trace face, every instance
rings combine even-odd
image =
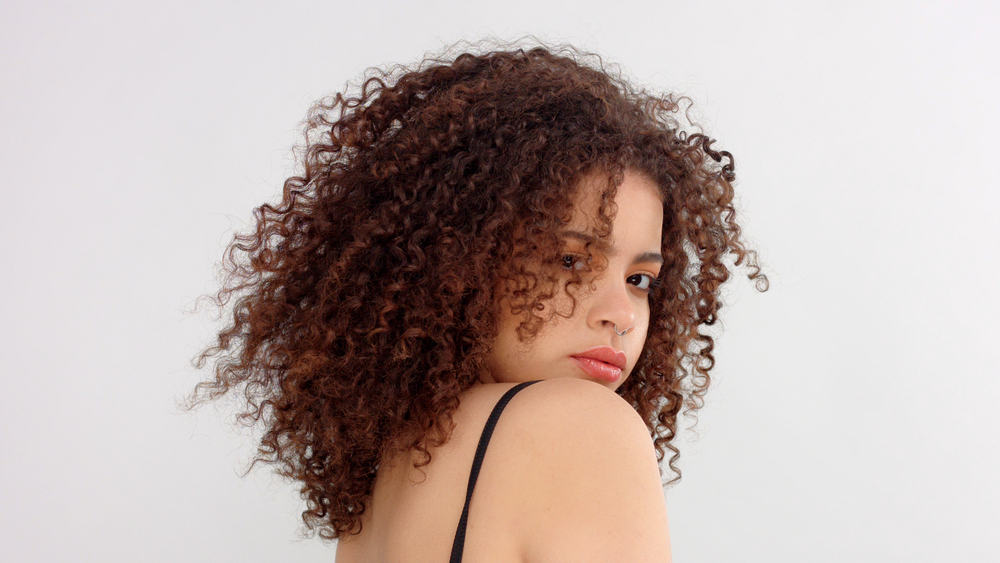
[[[539,316],[548,319],[553,306],[565,316],[554,315],[530,342],[520,342],[515,330],[524,317],[511,315],[509,306],[504,301],[499,318],[499,333],[487,362],[490,371],[480,377],[483,382],[516,382],[566,377],[592,380],[615,390],[627,379],[641,354],[648,330],[650,285],[659,274],[663,261],[660,251],[663,217],[662,202],[657,185],[643,175],[627,171],[616,195],[617,212],[608,246],[604,251],[606,270],[583,273],[583,281],[575,292],[576,308],[561,287]],[[600,200],[600,189],[587,181],[574,204],[574,216],[563,232],[591,233]],[[565,234],[565,257],[560,265],[567,269],[579,266],[586,256],[585,241],[571,234]],[[583,356],[601,356],[601,351],[611,355],[598,359]],[[623,364],[621,370],[603,361]]]

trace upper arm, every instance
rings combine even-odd
[[[598,562],[609,561],[670,562],[670,546],[666,506],[653,444],[646,426],[632,407],[612,391],[594,382],[567,380],[545,380],[524,397],[516,418],[522,445],[519,449],[518,473],[522,499],[518,530],[525,562],[553,561]]]

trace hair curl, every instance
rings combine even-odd
[[[450,438],[459,393],[476,383],[497,330],[497,302],[505,295],[515,296],[527,318],[518,331],[531,338],[546,320],[533,314],[551,296],[547,265],[559,257],[560,241],[553,233],[568,221],[573,196],[583,176],[596,172],[606,179],[599,216],[604,237],[614,217],[607,212],[625,169],[645,174],[661,187],[664,209],[662,284],[650,294],[650,321],[645,347],[630,377],[616,390],[647,421],[659,461],[671,449],[670,468],[680,477],[674,440],[678,415],[701,409],[714,363],[712,337],[696,332],[699,325],[713,325],[722,306],[718,288],[730,277],[722,257],[733,252],[738,266],[747,258],[759,291],[767,291],[767,279],[741,242],[733,205],[734,162],[731,153],[710,148],[714,140],[701,133],[687,135],[672,116],[682,98],[649,94],[582,60],[574,47],[537,47],[462,53],[452,60],[424,59],[415,70],[397,66],[400,76],[374,68],[355,98],[338,93],[311,106],[305,125],[304,174],[286,179],[280,206],[259,205],[255,233],[235,235],[224,256],[231,268],[214,301],[221,309],[235,292],[246,291],[233,308],[233,324],[218,334],[217,344],[202,351],[194,364],[201,369],[207,356],[234,349],[215,365],[214,381],[200,381],[185,403],[190,410],[206,399],[214,400],[242,383],[248,410],[238,415],[240,422],[266,420],[267,426],[251,468],[259,461],[278,465],[278,474],[301,481],[305,524],[326,540],[357,532],[382,457],[414,448],[430,463],[428,446],[440,446]],[[250,261],[238,264],[235,252],[245,252]]]

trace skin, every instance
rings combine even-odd
[[[650,312],[647,289],[662,267],[661,261],[647,258],[640,261],[635,257],[648,253],[659,256],[662,235],[663,205],[658,186],[644,175],[627,172],[615,198],[617,210],[606,255],[606,268],[593,279],[593,291],[587,291],[586,283],[578,289],[576,309],[569,315],[571,300],[560,291],[547,305],[568,316],[555,315],[530,342],[519,342],[516,330],[523,317],[510,314],[506,303],[501,303],[500,328],[480,383],[516,383],[530,380],[570,378],[594,381],[615,391],[628,377],[642,352],[647,333]],[[460,496],[465,492],[452,486],[456,480],[468,479],[469,461],[486,416],[505,389],[478,385],[469,390],[462,400],[472,398],[464,416],[464,452],[435,458],[441,468],[431,479],[410,467],[419,457],[412,451],[380,466],[372,510],[363,517],[369,535],[363,539],[346,537],[338,544],[338,561],[370,559],[373,553],[405,553],[414,559],[421,558],[395,519],[447,519],[452,532],[461,498],[456,495],[447,511],[426,508],[437,507],[445,488]],[[483,518],[482,512],[493,508],[488,515],[504,522],[512,512],[514,521],[529,522],[523,511],[527,499],[549,498],[551,487],[550,473],[523,475],[524,464],[507,464],[507,473],[518,485],[515,495],[497,479],[496,466],[489,463],[477,486],[478,507],[473,507],[474,518]],[[617,382],[594,380],[570,356],[603,344],[625,353],[628,364]],[[596,183],[584,182],[566,230],[591,232],[601,193]],[[514,459],[538,459],[523,442],[512,444],[510,436],[512,420],[506,420],[490,446],[494,459],[513,454],[513,447],[523,452]],[[584,241],[566,237],[566,254],[584,255]],[[659,486],[652,458],[644,468],[652,491]],[[445,547],[430,543],[423,548],[428,560],[441,549],[450,549],[450,537]],[[467,554],[479,545],[488,540],[474,534],[465,546]],[[380,506],[396,506],[396,512],[386,511],[379,522],[372,521]],[[666,513],[645,517],[646,512],[636,509],[646,520],[658,522]],[[519,528],[508,537],[538,536]],[[563,537],[571,536],[574,530],[547,528]],[[602,432],[587,432],[581,436],[601,441]],[[614,332],[615,323],[621,330],[632,328],[622,337]],[[429,491],[413,487],[421,482],[431,485]],[[564,454],[553,454],[550,459],[561,460]],[[637,502],[636,506],[648,507],[650,502]],[[549,309],[538,312],[547,319]],[[615,426],[610,421],[603,428]],[[620,541],[633,542],[632,537]]]
[[[571,317],[555,315],[530,342],[520,342],[515,329],[523,318],[511,314],[508,306],[502,306],[499,321],[500,330],[487,361],[488,371],[479,376],[483,383],[517,382],[565,377],[592,380],[615,390],[624,383],[638,360],[645,342],[650,315],[648,293],[650,282],[657,277],[662,267],[660,252],[663,221],[662,201],[658,186],[646,176],[627,170],[615,199],[618,208],[610,240],[611,247],[605,254],[608,261],[606,270],[594,273],[592,292],[584,282],[576,293],[576,307]],[[582,370],[572,356],[598,346],[608,346],[625,353],[628,362],[620,377],[615,383],[595,379]],[[574,205],[574,214],[566,230],[590,232],[599,204],[600,192],[585,183]],[[561,289],[539,314],[545,318],[550,312],[547,307],[555,307],[564,316],[573,308],[570,299]],[[585,256],[584,241],[566,236],[566,253]],[[632,327],[623,337],[615,333],[615,324],[620,332]],[[563,264],[574,266],[572,258],[564,258]],[[646,253],[657,256],[641,258]]]

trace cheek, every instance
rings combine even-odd
[[[580,312],[582,299],[578,296],[575,300],[576,302],[574,307],[574,299],[567,295],[563,289],[559,289],[555,296],[550,300],[545,303],[545,310],[540,312],[545,319],[554,312],[556,314],[550,322],[558,322],[559,317],[568,318]]]
[[[639,347],[639,352],[644,347],[649,331],[649,322],[650,316],[648,307],[646,307],[637,315],[636,322],[636,340],[635,345]]]
[[[495,352],[499,355],[508,355],[513,346],[517,340],[516,334],[517,320],[504,314],[500,321],[498,335],[494,342],[494,346]]]

